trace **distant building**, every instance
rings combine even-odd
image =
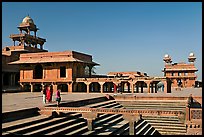
[[[13,90],[18,90],[19,88],[20,71],[18,63],[17,65],[8,65],[8,63],[19,60],[19,58],[20,54],[24,53],[41,52],[47,52],[47,50],[44,50],[43,47],[44,42],[46,42],[46,40],[38,37],[36,35],[38,29],[31,18],[28,16],[26,16],[21,23],[18,28],[20,32],[20,34],[11,34],[10,37],[13,41],[15,43],[11,46],[5,46],[2,50],[2,90],[8,90],[6,89]],[[34,32],[34,36],[30,34],[33,32]],[[38,46],[38,45],[40,45],[39,49]]]
[[[173,63],[172,65],[171,57],[169,55],[165,55],[163,59],[165,62],[165,66],[163,70],[162,71],[164,72],[164,76],[170,79],[172,83],[172,87],[182,87],[184,88],[189,87],[193,87],[195,86],[195,82],[197,77],[195,74],[196,71],[198,71],[195,66],[194,63],[196,59],[196,58],[193,53],[190,53],[189,57],[188,58],[189,63],[188,64],[186,63],[180,62],[182,63]]]

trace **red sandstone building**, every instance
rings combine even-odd
[[[194,63],[196,59],[196,58],[193,53],[190,53],[189,57],[188,58],[189,64],[183,62],[179,63],[173,63],[172,65],[171,57],[169,55],[165,55],[164,59],[163,59],[165,62],[165,67],[163,71],[164,72],[164,76],[168,78],[172,81],[172,87],[185,87],[183,88],[189,87],[193,87],[195,86],[195,82],[197,77],[195,74],[196,71],[198,71],[195,67]]]
[[[18,28],[20,32],[20,34],[11,34],[10,37],[13,41],[15,43],[11,46],[7,46],[2,49],[2,88],[3,90],[10,89],[18,89],[19,85],[18,80],[19,82],[20,76],[20,72],[19,65],[8,65],[8,63],[19,60],[19,58],[20,54],[24,53],[39,52],[47,52],[47,50],[44,50],[43,47],[44,42],[46,42],[46,40],[38,37],[36,36],[38,28],[37,28],[32,19],[28,16],[24,18],[22,22],[19,26]],[[34,32],[34,35],[31,35],[32,32]],[[39,44],[40,46],[40,47],[38,46]]]

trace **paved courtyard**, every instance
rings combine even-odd
[[[30,108],[37,107],[43,107],[44,105],[42,99],[42,93],[36,92],[31,93],[29,92],[23,92],[21,93],[3,93],[2,96],[2,113],[7,112],[13,111]],[[201,97],[202,95],[202,88],[189,88],[187,89],[182,89],[181,91],[177,91],[173,90],[172,93],[168,94],[163,93],[163,92],[153,93],[147,94],[149,93],[134,93],[134,95],[139,96],[173,96],[177,97],[188,96],[191,94],[195,97]],[[65,102],[69,102],[74,101],[87,99],[105,96],[105,94],[108,94],[113,95],[113,93],[73,93],[71,94],[63,92],[61,93],[62,99],[62,103]],[[124,94],[133,95],[130,93],[122,93]],[[55,94],[53,97],[53,101],[55,101]],[[52,104],[56,102],[51,103]]]

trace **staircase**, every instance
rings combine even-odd
[[[87,127],[87,122],[82,116],[80,113],[65,113],[64,115],[57,117],[48,117],[41,115],[35,116],[31,118],[28,118],[14,121],[7,123],[3,123],[2,126],[2,135],[128,135],[129,133],[129,126],[128,121],[124,121],[122,114],[100,114],[94,121],[94,129],[93,131],[89,131]],[[151,124],[144,120],[139,120],[136,124],[136,128],[135,128],[137,136],[138,135],[154,135],[159,134],[158,132]],[[82,107],[101,108],[123,108],[123,106],[114,100],[106,100],[102,101],[89,104]]]
[[[156,129],[161,135],[185,135],[187,131],[186,132],[186,127],[184,123],[177,117],[179,116],[165,116],[153,115],[149,115],[145,116],[145,115],[141,118],[145,121],[150,125]],[[147,109],[154,110],[171,110],[184,111],[185,113],[186,104],[186,100],[172,100],[174,101],[168,100],[137,100],[135,101],[116,101],[119,103],[125,108],[128,109],[132,109],[149,110]]]

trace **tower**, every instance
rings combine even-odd
[[[171,57],[167,54],[166,53],[163,59],[164,60],[166,64],[170,64],[172,62]]]
[[[10,37],[14,42],[14,47],[15,45],[15,41],[18,41],[19,42],[18,46],[25,46],[23,47],[27,46],[35,48],[38,48],[38,45],[40,45],[40,49],[43,50],[43,45],[46,41],[47,40],[36,36],[38,30],[39,30],[36,25],[35,25],[33,20],[30,16],[26,16],[22,21],[22,22],[17,28],[19,29],[20,33],[21,34],[11,34]],[[31,32],[34,32],[34,35],[31,35]]]
[[[189,55],[188,60],[188,62],[193,64],[195,62],[196,58],[194,54],[194,53],[191,52]]]

